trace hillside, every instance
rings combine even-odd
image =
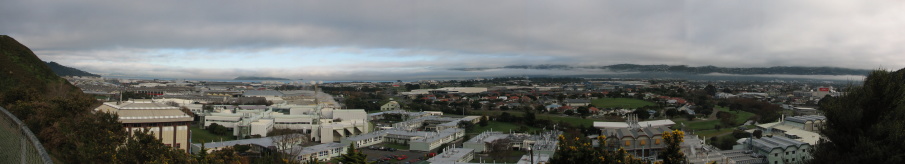
[[[99,75],[90,73],[85,71],[70,67],[61,65],[55,62],[46,62],[46,65],[54,72],[59,76],[81,76],[98,77],[102,77]]]
[[[15,90],[29,90],[47,95],[67,95],[73,92],[82,93],[79,89],[54,73],[50,67],[36,56],[29,48],[23,45],[11,37],[4,35],[0,35],[0,95],[9,95],[5,93]],[[0,96],[1,101],[4,96]]]

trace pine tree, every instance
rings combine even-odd
[[[354,144],[350,144],[349,148],[347,149],[346,153],[340,156],[338,161],[343,163],[344,164],[370,164],[367,160],[367,155],[364,154],[356,150]]]
[[[901,69],[895,72],[890,72],[881,70],[870,73],[861,87],[850,87],[847,93],[837,98],[825,98],[820,103],[827,119],[825,125],[820,131],[827,140],[822,140],[813,148],[811,163],[905,163],[905,142],[901,142],[905,137],[905,69]]]

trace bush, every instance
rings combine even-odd
[[[229,131],[228,130],[225,126],[220,125],[216,123],[213,123],[207,127],[207,130],[212,133],[218,135],[227,135]]]

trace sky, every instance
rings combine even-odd
[[[600,66],[624,63],[735,67],[805,66],[825,66],[864,69],[899,69],[905,67],[905,7],[905,0],[844,1],[826,0],[579,0],[544,1],[534,0],[462,1],[389,0],[375,1],[319,1],[285,0],[252,1],[214,0],[183,1],[171,0],[147,1],[97,0],[73,1],[23,0],[0,0],[0,34],[11,36],[32,49],[41,59],[104,75],[179,78],[229,79],[239,76],[263,76],[331,80],[386,80],[443,77],[473,77],[524,74],[557,74],[538,70],[451,71],[450,68],[481,68],[514,65],[556,64],[582,66]]]

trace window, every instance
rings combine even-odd
[[[625,146],[630,146],[631,145],[631,141],[627,141],[629,140],[625,141]]]
[[[176,143],[175,146],[176,144],[175,148],[181,148],[181,143]]]
[[[646,141],[645,140],[641,140],[640,143],[640,145],[645,145],[646,143]]]
[[[655,144],[660,144],[660,139],[655,139]]]
[[[778,153],[774,153],[774,156],[777,157],[778,157]]]

